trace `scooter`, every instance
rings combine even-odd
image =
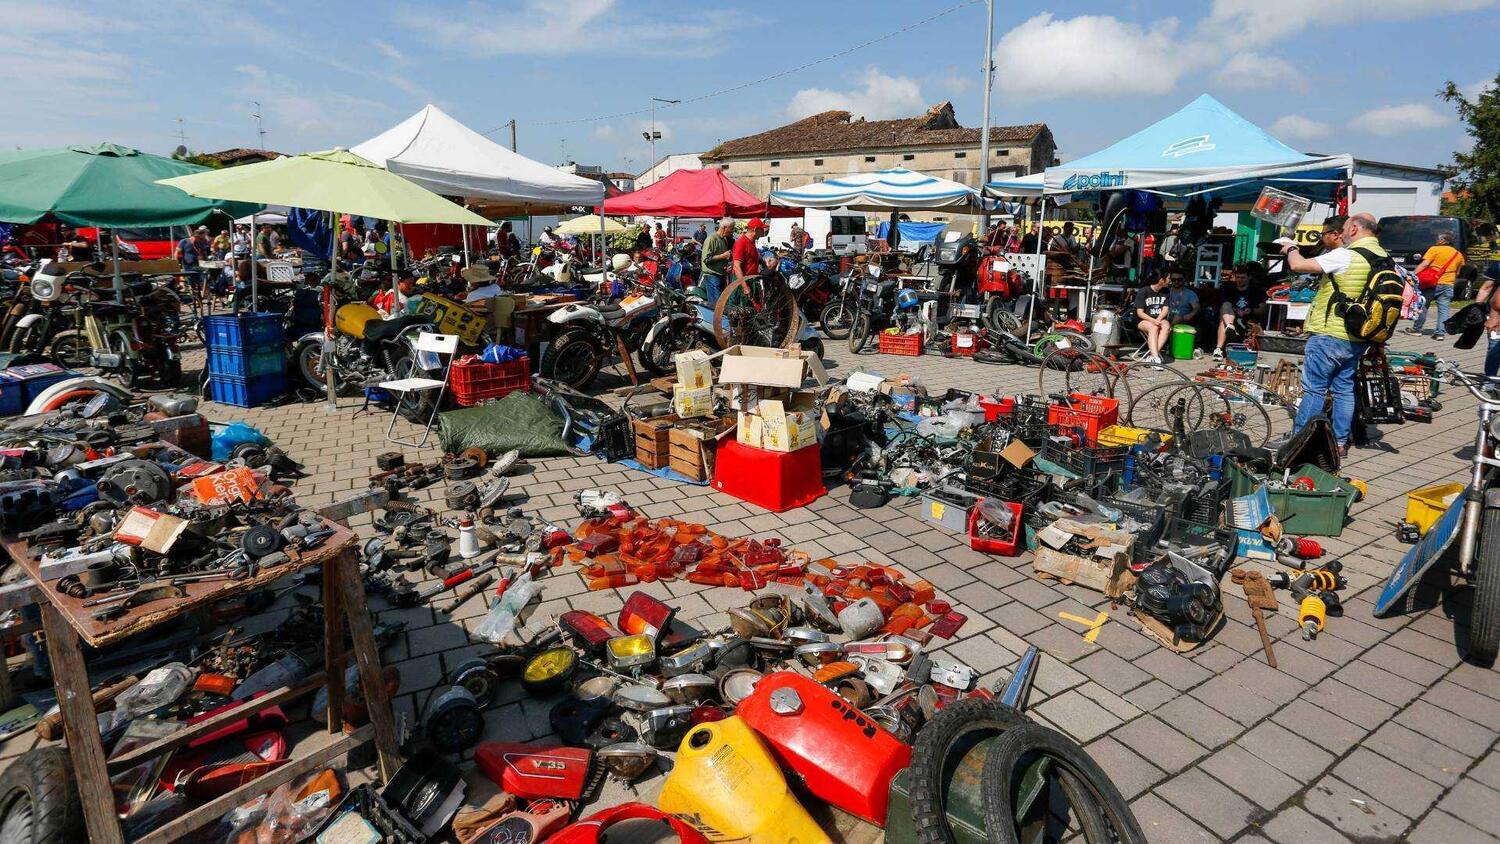
[[[1468,659],[1481,664],[1492,664],[1500,650],[1500,470],[1500,394],[1480,376],[1465,374],[1455,362],[1442,362],[1438,367],[1451,382],[1467,389],[1478,402],[1478,421],[1472,453],[1470,478],[1464,493],[1458,496],[1418,543],[1411,547],[1390,575],[1374,605],[1374,615],[1381,617],[1411,608],[1410,591],[1434,565],[1443,559],[1456,538],[1458,542],[1456,566],[1460,574],[1474,587],[1473,606],[1469,627]]]

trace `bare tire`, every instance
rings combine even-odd
[[[1041,759],[1049,759],[1072,814],[1076,816],[1083,839],[1089,842],[1115,841],[1121,844],[1147,844],[1147,839],[1124,798],[1107,774],[1079,745],[1055,730],[1027,722],[1007,731],[989,745],[981,783],[986,834],[989,841],[1007,844],[1020,844],[1018,825],[1028,819],[1015,817],[1015,801],[1029,785],[1028,776]]]
[[[955,844],[956,838],[947,819],[946,796],[960,761],[970,752],[981,752],[980,743],[1026,723],[1023,715],[1012,708],[991,700],[969,698],[947,705],[923,727],[916,737],[909,774],[909,786],[917,844]]]
[[[81,804],[74,780],[67,751],[59,745],[34,749],[12,760],[0,776],[0,842],[7,844],[66,844],[86,840]]]
[[[1500,508],[1489,508],[1484,511],[1472,580],[1474,588],[1473,608],[1469,629],[1469,661],[1487,665],[1494,663],[1500,647]]]

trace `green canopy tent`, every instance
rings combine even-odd
[[[342,148],[292,156],[244,166],[169,178],[161,181],[196,197],[314,209],[334,214],[347,213],[399,223],[441,223],[489,226],[489,220]],[[329,404],[335,401],[332,368],[325,367]],[[336,253],[338,238],[334,236],[331,266],[337,267]],[[329,320],[325,319],[325,335],[331,345]],[[395,249],[390,250],[392,264],[395,268]]]
[[[0,151],[0,221],[26,224],[55,220],[73,225],[105,228],[188,225],[201,221],[217,210],[235,217],[260,209],[260,205],[198,198],[157,183],[162,179],[207,171],[205,167],[158,156],[114,144],[102,143],[45,149]],[[112,246],[117,296],[121,294],[117,249]]]

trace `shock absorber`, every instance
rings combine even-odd
[[[1312,640],[1323,630],[1327,613],[1326,603],[1320,594],[1309,594],[1301,600],[1299,607],[1299,624],[1302,630],[1302,639],[1307,640]]]
[[[1323,555],[1324,551],[1320,543],[1312,538],[1284,536],[1277,542],[1277,551],[1282,554],[1301,559],[1314,559]]]

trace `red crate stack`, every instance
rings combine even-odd
[[[476,359],[458,361],[452,366],[451,385],[456,404],[463,407],[470,407],[490,399],[500,398],[516,390],[529,388],[531,379],[529,358],[523,357],[517,360],[497,364],[489,363]]]

